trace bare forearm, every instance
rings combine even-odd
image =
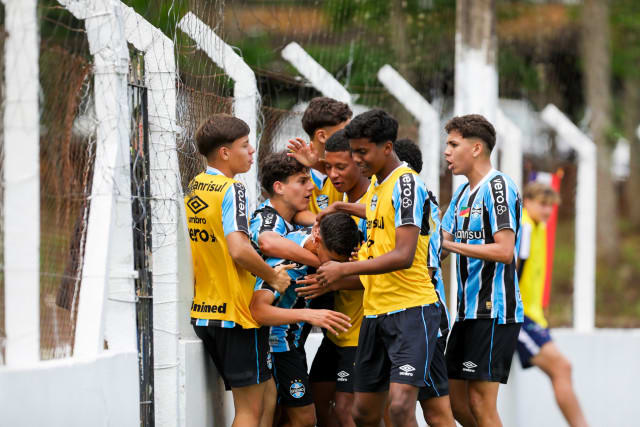
[[[273,281],[275,277],[275,272],[262,258],[253,248],[248,242],[240,250],[236,251],[232,254],[232,258],[237,265],[257,276],[269,283]]]
[[[318,257],[308,250],[300,246],[292,241],[272,232],[267,233],[260,235],[259,239],[260,249],[264,255],[271,257],[285,259],[301,264],[311,266],[317,268],[320,264]]]
[[[456,253],[468,257],[480,259],[487,261],[491,261],[509,264],[513,261],[513,249],[509,250],[502,245],[497,243],[481,244],[475,244],[461,243],[449,241],[443,241],[443,253],[446,251]]]
[[[333,205],[335,210],[347,213],[350,215],[359,217],[360,218],[366,218],[366,207],[363,203],[359,203],[335,202]]]
[[[263,303],[261,304],[252,304],[250,308],[252,316],[260,325],[267,326],[277,326],[297,323],[302,321],[306,321],[305,313],[307,309],[287,309]]]
[[[298,212],[294,217],[292,221],[296,224],[304,226],[310,226],[314,224],[316,220],[316,214],[308,210]]]
[[[364,289],[361,281],[358,275],[352,275],[339,280],[328,285],[331,291],[346,290],[360,290]]]
[[[344,264],[344,269],[345,275],[369,275],[382,274],[404,269],[409,268],[413,262],[415,251],[415,246],[411,252],[405,248],[395,247],[397,248],[376,258],[347,263]]]

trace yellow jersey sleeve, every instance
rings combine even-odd
[[[525,208],[522,215],[522,229],[521,244],[519,256],[520,262],[519,269],[519,281],[520,291],[524,307],[524,314],[542,327],[548,327],[548,322],[544,316],[543,301],[546,276],[547,258],[546,224],[542,223],[536,224],[531,218]]]

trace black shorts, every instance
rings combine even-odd
[[[269,332],[269,327],[262,327],[258,329],[244,329],[238,325],[233,328],[224,328],[216,326],[194,326],[195,333],[203,342],[216,367],[224,382],[226,390],[262,383],[268,380],[272,377],[269,367],[269,346],[268,342]]]
[[[272,353],[273,365],[273,372],[277,388],[278,398],[278,404],[288,407],[299,407],[308,405],[313,403],[309,382],[309,377],[307,369],[306,355],[303,348],[296,348],[285,352],[276,352]]]
[[[522,323],[497,324],[497,319],[470,319],[455,322],[450,334],[446,352],[447,370],[450,379],[473,380],[507,383],[511,364],[517,344],[518,336]]]
[[[446,396],[449,394],[449,390],[447,368],[445,356],[445,352],[447,337],[443,336],[438,338],[431,363],[427,379],[428,379],[429,385],[425,387],[420,387],[418,395],[418,401],[428,400],[427,399]]]
[[[428,384],[428,374],[430,362],[435,349],[441,313],[439,303],[414,307],[390,314],[379,315],[375,317],[365,316],[361,325],[354,372],[355,377],[354,392],[378,392],[388,390],[389,382],[407,384],[422,388]]]
[[[324,336],[313,361],[309,376],[311,383],[324,382],[336,382],[336,392],[353,393],[353,373],[357,346],[344,347],[340,347]]]

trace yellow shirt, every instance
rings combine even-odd
[[[546,278],[547,258],[547,236],[545,223],[535,223],[529,215],[525,208],[522,215],[522,232],[519,256],[520,260],[519,273],[520,271],[519,283],[521,295],[524,307],[524,314],[532,320],[544,328],[548,327],[548,323],[544,316],[543,305],[543,301]]]
[[[363,306],[363,302],[364,290],[340,290],[334,293],[334,306],[335,310],[344,314],[350,317],[351,328],[337,336],[327,330],[327,336],[333,343],[339,347],[343,347],[358,346],[359,333],[364,313]],[[353,217],[357,224],[364,220],[357,217]],[[364,197],[363,197],[356,203],[364,203]],[[343,200],[347,201],[345,195]]]
[[[189,185],[189,194],[184,198],[190,237],[195,279],[194,294],[191,310],[191,318],[218,321],[220,326],[229,327],[238,324],[245,328],[258,328],[259,326],[250,314],[249,305],[253,292],[255,280],[251,273],[236,265],[229,254],[226,238],[228,234],[238,231],[249,234],[247,214],[246,194],[244,186],[236,180],[227,177],[217,170],[209,167],[207,171],[196,176]]]
[[[315,186],[312,192],[312,195],[309,204],[310,211],[317,214],[334,202],[343,200],[343,193],[339,192],[333,185],[330,179],[325,175],[311,168],[311,178]]]
[[[412,169],[404,164],[397,168],[382,182],[373,181],[365,197],[367,226],[367,240],[360,252],[360,256],[369,259],[385,254],[393,250],[396,244],[396,227],[411,225],[421,228],[424,205],[427,193],[425,184]],[[365,316],[389,313],[395,311],[436,302],[437,297],[427,269],[428,239],[419,237],[413,262],[410,268],[377,275],[360,275],[365,290],[363,303]]]

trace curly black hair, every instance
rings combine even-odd
[[[356,116],[345,128],[347,139],[358,139],[363,138],[368,139],[371,143],[382,144],[388,142],[393,142],[397,139],[398,121],[385,111],[381,109],[374,109]]]
[[[407,138],[397,140],[393,143],[393,147],[396,154],[400,160],[407,163],[415,172],[420,173],[423,166],[422,154],[420,148],[411,140]]]
[[[330,152],[335,152],[350,151],[351,149],[348,138],[346,137],[346,133],[344,129],[341,129],[333,134],[325,143],[325,151]]]
[[[287,155],[287,151],[281,151],[279,152],[271,153],[262,161],[260,169],[260,182],[262,187],[270,196],[273,195],[273,186],[276,181],[285,182],[289,177],[301,172],[308,173],[308,168],[300,163],[294,158]]]
[[[348,104],[336,100],[328,97],[316,97],[311,100],[302,117],[302,127],[312,140],[317,129],[327,126],[334,126],[349,120],[353,114]]]
[[[353,218],[349,215],[343,212],[336,212],[323,217],[320,222],[320,234],[327,249],[340,255],[349,257],[354,250],[360,243],[360,232]]]

